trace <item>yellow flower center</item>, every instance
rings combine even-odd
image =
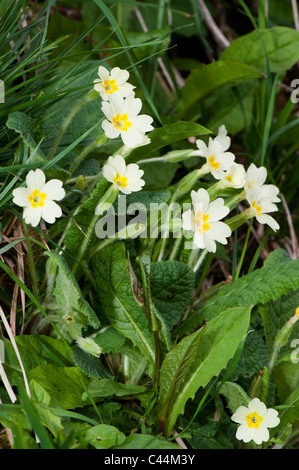
[[[32,192],[32,193],[28,198],[29,202],[30,200],[31,205],[33,208],[40,207],[44,206],[45,202],[43,201],[46,199],[47,195],[44,193],[39,193],[41,192],[37,189]]]
[[[123,131],[127,131],[129,127],[133,126],[132,125],[132,123],[128,121],[128,115],[126,114],[120,115],[118,112],[116,116],[112,118],[113,124],[116,128]]]
[[[253,207],[255,208],[258,216],[262,215],[261,214],[262,209],[261,206],[257,206],[255,202],[256,201],[253,201],[252,206]]]
[[[213,169],[216,170],[218,169],[220,165],[219,162],[216,162],[215,159],[214,155],[213,155],[209,157],[209,162]]]
[[[203,214],[202,211],[198,211],[196,215],[195,214],[194,223],[196,228],[202,235],[203,231],[206,231],[210,229],[210,225],[206,222],[209,220],[209,215],[207,214]]]
[[[251,186],[252,183],[253,185],[254,181],[253,182],[252,180],[250,185],[250,182],[248,181],[247,180],[247,185],[250,190]]]
[[[232,181],[232,176],[229,176],[229,175],[224,178],[231,183]]]
[[[108,93],[110,96],[114,91],[115,93],[118,89],[116,82],[113,78],[112,80],[105,80],[103,84],[103,88],[105,89],[106,93]]]
[[[257,412],[254,412],[246,416],[247,426],[250,428],[254,427],[252,428],[258,429],[263,419]]]
[[[121,177],[118,172],[117,174],[113,181],[117,186],[121,188],[125,188],[128,184],[127,181],[127,177],[123,176],[124,177]]]
[[[295,314],[298,316],[299,316],[299,307],[297,307],[296,310]]]

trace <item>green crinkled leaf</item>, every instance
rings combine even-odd
[[[248,328],[252,306],[245,306],[225,310],[204,327],[181,340],[165,357],[161,367],[159,397],[157,405],[157,412],[165,431],[166,436],[170,435],[177,418],[184,410],[186,402],[193,397],[200,387],[205,387],[214,376],[218,376],[221,370],[225,368],[229,360],[234,356],[239,344],[246,333]]]
[[[103,354],[112,352],[117,353],[121,352],[126,342],[126,338],[122,335],[114,328],[112,326],[108,326],[103,331],[98,333],[93,339],[102,349]]]
[[[240,359],[233,373],[232,378],[233,380],[237,380],[239,376],[245,378],[249,378],[251,377],[269,363],[269,357],[264,341],[260,335],[255,331],[250,331],[246,338],[244,346],[241,355]]]
[[[85,61],[65,80],[63,85],[66,95],[49,107],[44,114],[43,123],[43,131],[44,139],[42,143],[42,149],[49,159],[51,158],[66,148],[70,143],[74,141],[98,123],[98,125],[80,144],[81,149],[85,148],[103,133],[101,125],[101,121],[104,116],[101,110],[101,101],[100,97],[92,100],[88,100],[87,96],[89,92],[93,90],[93,79],[97,78],[98,61]],[[78,148],[69,153],[65,160],[66,164],[72,163],[78,155]],[[69,70],[66,68],[63,73],[66,74]]]
[[[190,433],[191,437],[187,439],[188,444],[194,449],[233,449],[233,446],[231,442],[228,438],[225,432],[220,429],[220,422],[209,422],[205,424],[192,423],[188,429],[188,433]]]
[[[82,395],[88,383],[87,377],[76,367],[59,367],[52,364],[47,364],[38,366],[30,371],[27,375],[29,382],[33,379],[42,386],[51,397],[50,402],[50,407],[60,407],[66,409],[71,409],[84,406],[87,404],[82,399]]]
[[[100,424],[92,427],[87,430],[86,435],[86,440],[97,449],[108,449],[115,446],[123,444],[125,442],[126,438],[125,434],[121,432],[115,427],[104,424]]]
[[[181,97],[176,107],[173,119],[182,119],[186,116],[199,115],[198,102],[203,98],[210,95],[214,92],[225,87],[233,85],[242,81],[254,78],[261,78],[262,74],[249,65],[240,62],[236,60],[227,59],[213,62],[199,69],[192,70],[190,74],[187,78],[184,87],[181,88]]]
[[[100,323],[94,311],[86,300],[83,298],[81,290],[75,278],[69,268],[63,256],[55,252],[44,252],[50,258],[47,262],[47,271],[49,279],[53,280],[52,296],[50,300],[50,305],[46,306],[56,314],[63,319],[64,323],[59,324],[64,334],[69,340],[73,340],[74,336],[68,328],[68,324],[79,336],[82,336],[84,330],[90,327],[99,329]]]
[[[84,392],[82,396],[82,400],[88,400],[88,395],[91,395],[94,400],[98,400],[100,401],[114,396],[121,397],[139,394],[147,391],[147,388],[142,386],[119,383],[113,380],[109,379],[103,379],[101,380],[95,380],[90,383],[88,387],[88,393]]]
[[[196,310],[176,329],[175,334],[180,336],[191,331],[205,320],[208,320],[218,315],[222,311],[227,308],[238,306],[265,304],[270,301],[279,299],[282,296],[299,287],[299,260],[292,260],[286,252],[280,248],[270,253],[263,267],[243,276],[235,281],[231,284],[224,285],[218,292],[203,305]]]
[[[89,377],[96,378],[109,378],[114,377],[109,372],[104,366],[101,359],[89,354],[83,350],[78,346],[74,346],[72,349],[74,362],[77,367]]]
[[[191,300],[194,287],[194,282],[195,278],[193,270],[190,267],[183,263],[178,261],[162,261],[151,264],[151,293],[152,299],[161,316],[168,326],[170,329],[178,322]]]
[[[163,438],[150,435],[132,433],[126,440],[122,445],[114,447],[116,449],[157,449],[172,449],[183,450],[180,446]]]
[[[93,266],[95,274],[96,283],[96,287],[104,313],[111,325],[121,334],[132,341],[132,342],[141,352],[146,360],[152,365],[155,357],[153,336],[150,332],[147,318],[141,306],[137,303],[134,295],[132,289],[129,266],[124,243],[119,242],[111,245],[100,251],[93,259]]]
[[[34,120],[22,112],[18,111],[11,113],[8,117],[6,124],[8,128],[13,130],[20,134],[23,140],[28,146],[32,151],[36,150],[38,144],[36,140],[36,124]],[[46,157],[43,151],[39,148],[37,150],[35,155],[41,160],[46,161]]]
[[[275,27],[264,29],[257,29],[234,40],[229,47],[224,50],[220,55],[220,59],[235,59],[267,72],[267,59],[271,73],[283,72],[291,68],[299,59],[299,32],[292,28],[281,26],[273,26]]]
[[[146,158],[147,155],[152,155],[156,153],[156,151],[164,147],[173,143],[187,139],[189,137],[207,134],[211,133],[210,131],[197,123],[185,121],[179,121],[173,123],[164,125],[163,127],[157,128],[150,132],[148,136],[151,140],[150,144],[132,150],[126,160],[130,163]]]
[[[250,400],[250,398],[240,385],[236,383],[232,382],[226,382],[220,387],[219,393],[225,397],[229,408],[232,414],[234,413],[239,406],[243,406],[247,407]]]

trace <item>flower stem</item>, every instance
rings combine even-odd
[[[76,261],[77,261],[72,270],[73,274],[75,274],[80,264],[80,263],[84,256],[94,230],[95,225],[98,220],[99,216],[98,214],[95,214],[92,219],[86,233],[86,237],[84,238],[77,257]],[[111,185],[99,202],[99,205],[104,203],[108,203],[112,204],[116,198],[119,192],[119,190],[112,185]]]
[[[237,270],[234,280],[237,280],[239,277],[245,254],[247,247],[252,226],[253,222],[253,219],[251,219],[249,224],[245,240],[242,252]]]
[[[34,296],[38,299],[39,297],[38,295],[39,291],[37,279],[35,266],[34,259],[32,252],[31,245],[29,240],[27,240],[29,238],[29,234],[27,225],[24,221],[23,225],[24,233],[26,238],[26,243],[28,256],[28,260],[30,275],[31,276],[32,288]]]
[[[194,266],[193,269],[194,272],[196,273],[198,269],[199,269],[205,258],[207,253],[207,249],[204,249],[201,254],[198,260]]]

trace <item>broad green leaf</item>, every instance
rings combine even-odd
[[[58,339],[43,335],[19,335],[14,338],[21,356],[26,373],[39,365],[52,363],[57,365],[66,366],[73,365],[71,349],[67,344]],[[18,379],[22,373],[19,362],[17,358],[13,347],[9,339],[5,338],[1,338],[5,345],[5,370],[10,381],[13,385],[17,384]]]
[[[104,313],[111,325],[121,334],[132,341],[132,342],[141,352],[151,366],[154,362],[155,355],[153,337],[149,330],[149,324],[146,315],[141,306],[137,303],[132,289],[128,259],[127,260],[125,245],[123,242],[117,242],[100,251],[93,259],[93,266],[95,274],[96,287]]]
[[[225,368],[228,362],[234,355],[240,342],[246,333],[248,328],[252,306],[245,306],[224,310],[220,315],[209,322],[202,328],[181,340],[165,357],[161,367],[159,398],[157,406],[157,412],[166,436],[170,436],[178,416],[183,413],[187,401],[192,398],[200,387],[205,387],[213,377],[218,376],[221,370]]]
[[[78,335],[82,336],[85,329],[90,327],[99,328],[100,324],[97,316],[92,308],[89,304],[83,297],[81,290],[76,280],[63,257],[56,252],[49,251],[44,253],[49,257],[47,264],[47,272],[50,289],[51,296],[47,308],[60,318],[60,329],[69,341],[76,339]],[[54,316],[53,321],[56,321]]]
[[[10,428],[15,425],[19,426],[24,431],[26,430],[31,431],[32,429],[28,417],[20,404],[4,404],[0,403],[0,422],[2,426]]]
[[[254,93],[256,80],[254,79],[240,83],[233,87],[227,87],[217,91],[208,96],[201,101],[201,115],[204,117],[207,127],[217,133],[220,126],[224,124],[227,128],[228,134],[234,135],[247,127],[251,123],[253,116]]]
[[[126,440],[123,444],[113,448],[118,449],[159,449],[172,449],[183,450],[179,445],[169,441],[163,438],[150,435],[132,433]]]
[[[270,253],[263,267],[243,276],[235,281],[231,284],[224,285],[218,292],[203,305],[196,310],[175,330],[174,334],[179,336],[191,331],[204,320],[208,320],[218,315],[224,309],[237,306],[264,304],[272,300],[278,299],[282,296],[299,287],[299,260],[292,260],[286,252],[280,248]]]
[[[274,429],[277,431],[290,423],[291,424],[297,423],[296,427],[299,421],[299,387],[296,387],[296,388],[287,399],[284,403],[285,408],[279,411],[279,415],[280,421],[279,425]]]
[[[275,383],[277,388],[277,392],[280,400],[280,403],[284,403],[294,390],[298,387],[299,381],[299,362],[293,361],[290,353],[280,358],[280,359],[276,364],[274,370]]]
[[[148,136],[151,140],[150,144],[134,149],[130,153],[126,160],[130,163],[146,158],[147,155],[152,155],[162,148],[173,143],[187,139],[189,137],[202,135],[211,133],[209,130],[198,124],[186,121],[180,121],[173,123],[164,125],[163,127],[157,128],[150,132]]]
[[[273,26],[275,27],[264,29],[257,29],[234,40],[229,47],[224,50],[220,55],[220,59],[231,59],[238,60],[244,63],[248,64],[261,70],[267,72],[267,59],[271,73],[284,72],[292,67],[299,59],[299,32],[292,28],[281,26]]]
[[[28,146],[32,151],[36,150],[38,143],[36,137],[37,130],[36,132],[37,125],[33,119],[22,112],[17,111],[10,114],[6,123],[7,127],[11,129],[20,134],[23,140]],[[43,151],[39,148],[37,150],[35,155],[37,156],[39,160],[44,161],[47,159]]]
[[[82,400],[82,396],[88,383],[88,380],[85,374],[81,373],[77,367],[59,367],[52,364],[47,364],[38,366],[30,371],[27,375],[29,382],[33,379],[43,387],[50,396],[51,398],[49,403],[51,407],[61,407],[66,409],[70,409],[85,406],[86,402]]]
[[[97,449],[108,449],[115,446],[123,444],[125,442],[126,438],[125,434],[121,432],[116,428],[112,426],[104,424],[100,424],[92,427],[88,429],[86,433],[86,437],[87,441]]]
[[[182,119],[191,117],[199,114],[198,108],[198,104],[201,99],[210,95],[214,92],[225,87],[233,85],[245,80],[256,78],[261,78],[262,74],[249,65],[240,62],[236,60],[226,59],[228,60],[219,60],[211,63],[199,69],[193,70],[187,78],[184,86],[181,90],[182,95],[178,103],[172,119]]]
[[[239,384],[232,382],[226,382],[220,387],[219,393],[225,397],[229,408],[232,414],[234,413],[239,406],[246,406],[247,408],[250,398],[244,390]]]
[[[262,321],[266,340],[266,346],[269,354],[272,352],[273,344],[277,333],[294,314],[299,304],[299,288],[287,294],[282,296],[276,300],[273,300],[263,305],[259,305],[258,309],[262,317]],[[278,359],[285,354],[292,352],[291,343],[293,339],[299,338],[299,321],[293,327],[288,341],[286,345],[282,347],[278,354]]]
[[[195,276],[193,271],[190,267],[183,263],[178,261],[162,261],[151,264],[151,293],[152,299],[156,307],[169,328],[171,328],[178,322],[191,300],[194,287]]]
[[[137,385],[133,385],[120,383],[110,379],[104,379],[100,380],[95,380],[91,382],[88,387],[88,393],[84,391],[82,398],[84,400],[88,400],[88,395],[91,395],[93,399],[101,401],[102,400],[113,397],[113,396],[120,397],[128,396],[142,393],[147,391],[147,388],[142,386]]]

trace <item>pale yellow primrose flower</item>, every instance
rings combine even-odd
[[[137,145],[141,145],[144,141],[145,133],[153,130],[153,126],[151,125],[153,121],[152,117],[145,115],[139,115],[142,105],[141,99],[135,97],[134,93],[130,93],[125,99],[116,94],[112,94],[109,101],[104,101],[102,104],[102,110],[107,119],[102,122],[102,127],[107,137],[113,139],[121,136],[124,144],[129,148],[133,148]]]
[[[239,424],[236,434],[236,438],[247,443],[253,440],[258,445],[269,440],[269,433],[268,428],[274,428],[279,424],[280,420],[278,417],[278,412],[272,408],[267,409],[264,403],[257,398],[253,398],[248,405],[248,407],[240,406],[232,416],[231,420]]]
[[[226,188],[232,188],[236,189],[243,188],[245,184],[245,170],[243,165],[241,164],[234,163],[230,168],[230,169],[225,172],[223,177],[222,178],[219,183],[221,187]]]
[[[227,131],[225,125],[221,125],[218,130],[218,134],[217,135],[214,139],[216,141],[221,145],[222,152],[225,152],[230,147],[231,143],[231,138],[227,135]]]
[[[136,164],[132,164],[126,165],[124,158],[120,155],[113,156],[115,157],[110,156],[107,163],[103,166],[103,176],[124,194],[129,194],[133,192],[136,192],[141,190],[145,183],[141,178],[145,172],[139,169],[139,166]]]
[[[210,203],[208,192],[205,189],[201,188],[197,191],[191,190],[191,195],[193,210],[188,210],[182,214],[183,223],[182,224],[183,229],[193,231],[194,235],[193,242],[198,248],[205,249],[210,252],[216,252],[216,241],[222,244],[227,244],[227,239],[231,234],[231,230],[228,225],[219,221],[229,213],[229,208],[224,205],[224,201],[221,197],[216,199]]]
[[[279,189],[274,185],[264,185],[260,186],[252,185],[250,189],[247,188],[246,193],[246,198],[251,207],[251,215],[256,218],[257,221],[262,224],[267,224],[272,230],[276,231],[280,228],[279,225],[272,216],[268,215],[270,213],[278,211],[278,209],[275,203],[280,202],[280,200],[277,196]]]
[[[230,138],[226,135],[227,133],[224,125],[219,128],[218,135],[214,139],[210,137],[209,139],[208,146],[200,139],[196,140],[196,144],[199,150],[198,152],[193,153],[205,157],[210,170],[213,177],[219,180],[225,176],[225,171],[229,170],[233,164],[235,159],[235,155],[233,153],[225,151],[230,147]]]
[[[62,216],[62,211],[59,205],[54,201],[58,201],[64,198],[65,192],[62,186],[63,182],[55,178],[46,183],[46,178],[44,172],[39,169],[34,170],[31,170],[26,177],[26,181],[27,187],[16,188],[13,192],[13,202],[20,207],[24,207],[23,216],[27,224],[31,224],[33,227],[37,226],[41,219],[42,219],[49,223],[54,223],[57,218]]]
[[[267,169],[264,167],[258,167],[253,163],[251,163],[247,170],[245,177],[245,183],[244,188],[246,191],[251,189],[254,186],[260,187],[265,183],[267,176]]]
[[[118,67],[113,67],[109,73],[109,70],[102,66],[99,66],[98,70],[98,74],[100,78],[94,80],[94,89],[99,92],[102,99],[106,101],[110,99],[111,95],[115,93],[119,94],[122,97],[127,97],[131,93],[135,87],[127,82],[129,78],[129,73],[127,70],[123,70]]]

